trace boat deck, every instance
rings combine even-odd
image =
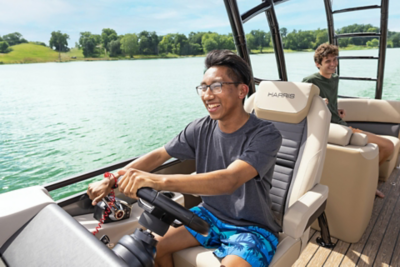
[[[320,246],[316,243],[316,238],[320,236],[318,231],[311,229],[309,242],[307,246],[300,257],[293,266],[299,267],[302,266],[400,266],[400,168],[396,168],[391,175],[386,183],[381,181],[378,188],[386,195],[383,199],[375,198],[372,215],[369,223],[361,239],[358,243],[349,243],[336,239],[332,237],[332,241],[337,245],[332,249],[327,249]]]

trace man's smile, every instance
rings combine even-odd
[[[207,105],[207,109],[209,112],[213,112],[217,110],[218,108],[219,106],[220,108],[220,104],[214,103],[208,103]]]

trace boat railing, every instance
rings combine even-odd
[[[376,82],[375,99],[382,99],[382,91],[383,83],[387,41],[388,21],[388,4],[389,0],[381,0],[381,5],[376,5],[362,6],[336,10],[332,9],[332,0],[324,0],[326,15],[327,17],[329,42],[337,46],[339,38],[360,37],[374,37],[379,38],[379,53],[378,57],[368,56],[354,56],[338,57],[339,61],[337,69],[337,74],[339,75],[339,79],[346,80],[353,80],[372,81]],[[380,33],[367,32],[336,34],[334,27],[334,22],[333,15],[338,13],[351,12],[365,10],[369,10],[372,9],[380,9],[381,13],[380,20]],[[344,59],[347,60],[362,59],[371,60],[378,60],[378,69],[376,78],[360,77],[350,77],[340,76],[340,60]]]

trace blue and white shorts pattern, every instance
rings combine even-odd
[[[255,226],[236,226],[224,223],[215,217],[213,214],[203,207],[194,207],[190,210],[209,223],[210,227],[209,235],[205,236],[201,235],[187,227],[186,228],[198,241],[203,246],[207,248],[216,248],[214,254],[221,259],[229,255],[235,255],[240,257],[247,261],[253,267],[261,267],[268,266],[274,256],[278,242],[277,237],[265,229]]]

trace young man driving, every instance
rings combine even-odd
[[[316,73],[304,78],[303,82],[313,83],[320,88],[320,95],[325,101],[332,115],[331,118],[331,122],[347,126],[347,123],[343,120],[346,114],[345,110],[341,109],[338,109],[337,104],[339,77],[335,72],[338,64],[337,55],[338,57],[338,47],[334,45],[324,43],[317,48],[314,55],[314,59],[316,66],[320,71]],[[369,143],[374,143],[378,145],[379,149],[379,165],[385,162],[388,157],[393,153],[394,146],[392,142],[389,140],[371,133],[350,127],[353,133],[362,133],[367,135]],[[382,199],[385,195],[377,189],[376,195]]]
[[[203,202],[191,210],[210,224],[210,234],[205,237],[186,227],[170,228],[164,237],[158,237],[156,264],[160,266],[173,266],[172,253],[187,248],[201,245],[210,248],[216,248],[214,254],[222,260],[221,264],[225,266],[268,266],[275,252],[278,241],[277,237],[280,227],[274,219],[271,209],[271,202],[269,194],[274,166],[282,138],[278,130],[269,122],[261,120],[244,110],[243,101],[248,92],[251,79],[251,71],[247,63],[240,57],[228,50],[214,50],[208,54],[205,61],[206,70],[200,85],[195,88],[210,115],[193,121],[179,134],[167,144],[132,162],[117,173],[121,177],[118,186],[121,193],[133,198],[137,198],[136,191],[142,187],[150,187],[156,190],[165,190],[200,195]],[[148,173],[172,157],[183,159],[195,159],[197,175],[163,175]],[[88,193],[95,204],[108,193],[114,181],[105,179],[89,186]]]

